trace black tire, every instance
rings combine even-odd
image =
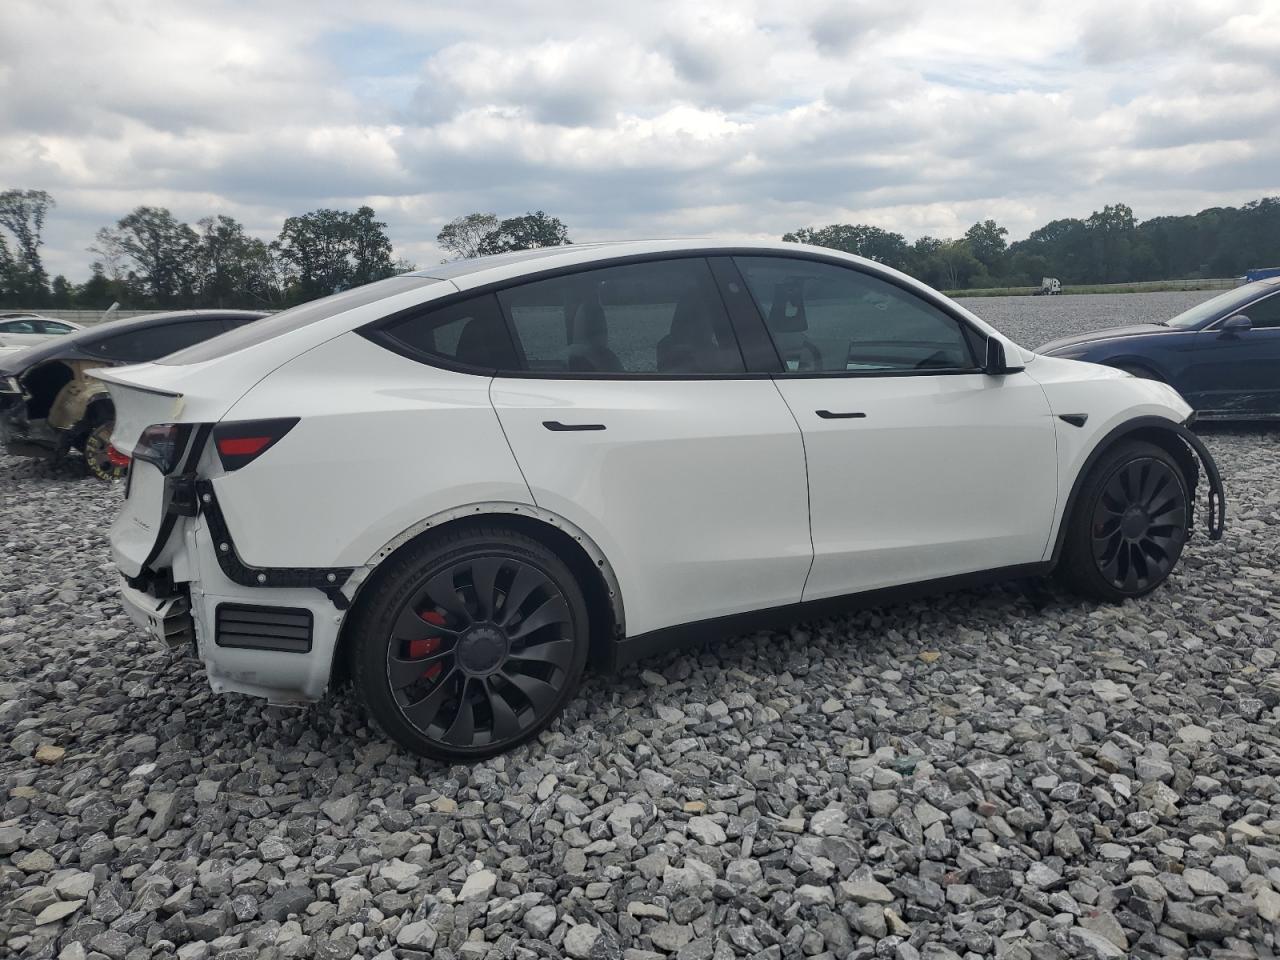
[[[438,535],[396,557],[379,569],[351,615],[353,686],[379,727],[406,749],[424,756],[450,761],[479,759],[499,753],[533,737],[553,721],[576,690],[587,661],[590,625],[582,589],[562,559],[540,542],[500,526],[471,525]]]
[[[1069,520],[1059,572],[1071,587],[1090,598],[1112,602],[1145,595],[1165,581],[1180,557],[1188,534],[1189,496],[1186,479],[1178,463],[1167,451],[1149,442],[1123,441],[1104,453],[1087,475]]]

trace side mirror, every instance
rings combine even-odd
[[[1221,326],[1220,330],[1222,337],[1234,337],[1251,330],[1252,326],[1251,320],[1243,314],[1239,314],[1226,319]]]
[[[988,376],[1001,376],[1023,370],[1024,366],[1020,363],[1012,366],[1008,363],[1003,343],[994,337],[988,337],[986,344],[986,353],[983,371]]]

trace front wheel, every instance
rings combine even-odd
[[[565,564],[543,544],[508,529],[472,527],[443,535],[392,561],[360,603],[351,626],[356,644],[353,675],[356,690],[381,728],[408,750],[437,759],[464,760],[488,757],[531,738],[552,722],[575,691],[587,659],[589,622],[582,590]]]
[[[1139,441],[1126,441],[1104,454],[1086,477],[1070,518],[1061,570],[1066,580],[1079,592],[1104,601],[1116,601],[1145,595],[1164,582],[1180,557],[1189,529],[1189,496],[1183,471],[1169,453],[1156,445]]]

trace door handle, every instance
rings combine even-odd
[[[862,419],[866,418],[865,412],[836,412],[824,409],[816,410],[817,416],[824,419]]]
[[[598,431],[607,429],[605,425],[598,423],[568,424],[553,420],[543,421],[543,427],[554,432],[575,431]]]

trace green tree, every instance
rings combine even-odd
[[[520,250],[571,244],[566,227],[559,219],[539,210],[520,216],[504,219],[478,243],[477,250],[480,255],[485,255]]]
[[[242,224],[227,215],[201,218],[198,224],[200,229],[198,254],[200,297],[202,305],[223,307],[230,306],[268,305],[278,300],[275,265],[267,244],[247,234]]]
[[[56,308],[71,308],[74,304],[75,289],[65,276],[59,274],[52,279],[50,286],[50,305]]]
[[[1002,274],[1007,246],[1006,238],[1009,230],[1000,226],[992,218],[971,225],[964,237],[972,254],[986,269],[990,275],[995,276]]]
[[[40,249],[43,243],[43,229],[47,213],[56,204],[51,195],[43,190],[8,189],[0,192],[0,226],[9,231],[14,240],[15,248],[11,254],[6,250],[2,264],[7,273],[6,296],[21,300],[31,305],[40,305],[48,298],[47,277],[41,258]]]
[[[488,236],[499,229],[499,220],[495,214],[477,212],[456,218],[444,226],[437,235],[436,242],[451,255],[451,259],[466,259],[479,256],[482,244]]]
[[[1103,210],[1093,212],[1086,222],[1090,238],[1090,264],[1088,272],[1095,282],[1123,282],[1131,279],[1131,262],[1136,231],[1136,220],[1130,207],[1124,204],[1106,205]]]
[[[279,237],[271,246],[282,266],[289,289],[287,299],[294,304],[394,275],[395,266],[391,258],[391,244],[385,233],[385,223],[376,220],[374,212],[369,206],[362,206],[354,213],[329,209],[322,209],[287,218]]]
[[[167,208],[140,206],[118,221],[115,228],[100,230],[91,251],[113,262],[130,268],[126,278],[149,303],[158,306],[194,305],[200,277],[199,237],[189,225],[176,219]]]
[[[855,224],[833,224],[820,228],[801,228],[783,235],[783,241],[801,243],[825,247],[865,257],[898,269],[906,268],[909,258],[909,249],[903,236],[871,225]]]

